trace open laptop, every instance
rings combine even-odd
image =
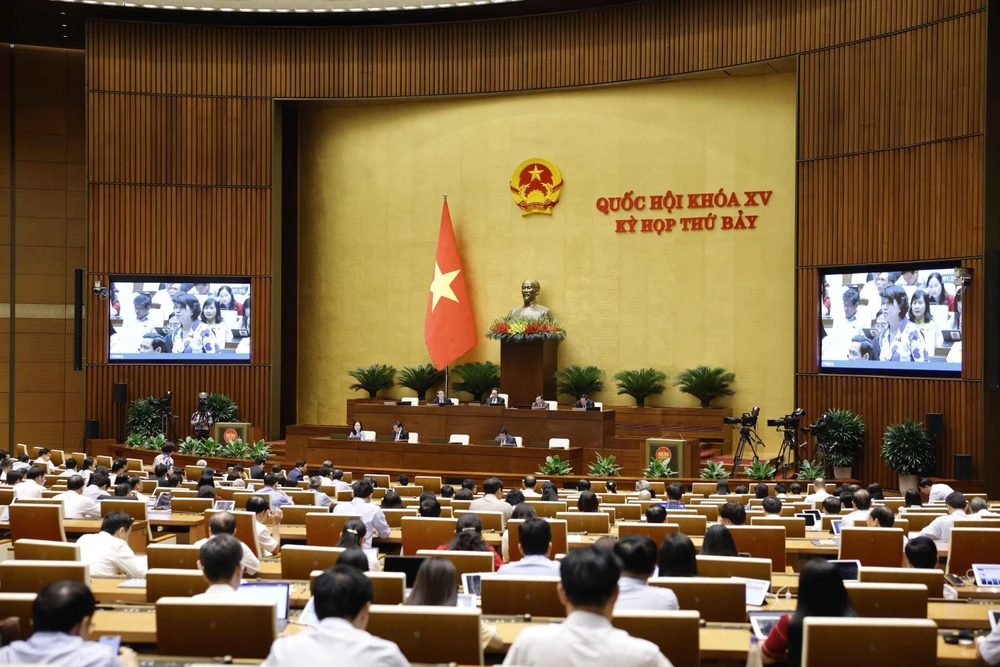
[[[418,572],[420,567],[426,559],[425,557],[411,556],[387,556],[384,558],[383,568],[385,572],[401,572],[405,574],[406,578],[406,588],[408,589],[413,587]]]
[[[761,640],[765,640],[772,629],[786,612],[762,611],[750,611],[749,615],[752,631],[757,638]]]
[[[998,628],[1000,625],[1000,609],[993,609],[988,611],[988,613],[991,629],[993,632],[997,632]]]
[[[1000,586],[1000,564],[973,564],[972,567],[975,579],[976,585],[983,587],[993,587]]]
[[[3,510],[2,516],[0,516],[0,523],[5,523],[9,522],[9,506],[5,506]]]
[[[161,492],[157,497],[155,505],[153,506],[153,510],[158,511],[170,511],[171,492]]]
[[[484,573],[466,573],[461,575],[464,593],[467,595],[481,596],[481,578]]]
[[[861,565],[859,560],[832,560],[828,561],[837,568],[842,580],[845,581],[856,581],[859,577],[859,570]]]
[[[233,511],[235,508],[235,500],[216,500],[214,503],[214,510]]]
[[[737,577],[731,577],[735,581],[740,581],[745,583],[746,591],[745,604],[752,606],[762,606],[770,589],[771,582],[767,580]]]
[[[292,585],[288,583],[254,582],[242,583],[237,590],[238,594],[257,600],[269,601],[275,603],[278,631],[282,631],[286,626],[288,619],[290,589]]]
[[[797,518],[803,518],[805,521],[805,527],[808,529],[813,529],[817,525],[818,521],[815,515],[811,513],[801,512],[793,515]]]
[[[831,523],[831,531],[836,537],[840,537],[842,529],[842,520],[833,520],[829,523]]]
[[[456,607],[461,608],[476,608],[476,596],[469,594],[458,594],[456,601]]]

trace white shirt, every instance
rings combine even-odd
[[[532,489],[524,488],[521,490],[526,499],[530,497],[535,498],[540,498],[541,494]]]
[[[55,497],[64,503],[64,519],[97,519],[101,518],[101,510],[99,504],[93,500],[75,491],[69,491],[59,494]]]
[[[506,524],[513,511],[513,506],[494,495],[488,494],[481,498],[474,500],[470,503],[469,509],[474,512],[479,511],[499,512],[503,514],[502,525],[505,530]]]
[[[243,551],[242,565],[245,574],[253,576],[259,572],[260,568],[260,561],[247,545],[241,541],[240,543]],[[200,548],[205,542],[212,538],[204,538],[195,542],[192,546]]]
[[[71,477],[80,474],[77,470],[73,469],[67,469],[59,474],[60,477]]]
[[[56,632],[35,632],[27,641],[14,641],[9,645],[0,649],[0,664],[40,664],[71,665],[75,667],[122,667],[122,663],[112,653],[109,647],[96,641],[85,641],[79,636]]]
[[[979,652],[985,662],[990,665],[1000,665],[1000,626],[987,635],[978,639]]]
[[[954,492],[954,489],[948,485],[938,483],[940,484],[932,484],[927,502],[929,503],[946,501],[948,495]]]
[[[998,513],[992,512],[987,509],[984,509],[972,514],[968,516],[971,518],[994,517],[1000,516]]]
[[[247,599],[240,595],[228,584],[211,584],[204,593],[198,594],[191,596],[191,600],[203,600],[215,602],[222,602],[231,601],[235,603],[242,602]]]
[[[937,541],[950,541],[950,535],[956,519],[959,518],[966,518],[967,516],[964,510],[955,509],[948,515],[937,517],[928,525],[921,530],[921,535],[926,535]]]
[[[559,562],[552,560],[542,555],[530,555],[522,557],[520,560],[507,563],[497,570],[497,574],[520,577],[545,576],[560,577],[560,566]]]
[[[89,565],[89,570],[92,577],[107,577],[125,575],[131,578],[142,578],[146,577],[147,565],[145,557],[137,557],[129,546],[127,542],[103,531],[97,533],[83,535],[76,541],[80,548],[81,561]]]
[[[649,586],[646,581],[622,575],[619,580],[619,596],[614,607],[614,612],[623,611],[662,610],[666,611],[679,610],[678,600],[674,592],[666,588]]]
[[[867,522],[870,509],[861,510],[857,509],[846,515],[842,516],[841,523],[842,528],[853,527],[867,527]]]
[[[333,513],[338,514],[358,516],[366,526],[366,532],[364,546],[369,549],[372,545],[372,539],[376,533],[381,538],[389,537],[390,529],[383,512],[377,505],[356,497],[349,503],[340,503],[334,507]]]
[[[52,474],[56,472],[56,467],[50,460],[46,461],[40,457],[33,462],[33,465],[45,469],[47,474]]]
[[[32,480],[26,480],[13,486],[13,497],[15,500],[24,499],[40,499],[43,497],[44,487]]]
[[[267,526],[259,521],[254,516],[254,522],[258,543],[262,552],[262,555],[266,557],[271,556],[278,547],[278,542],[273,536]]]
[[[823,502],[826,498],[832,495],[824,490],[819,490],[814,493],[807,496],[803,499],[803,502],[811,503],[814,508]]]
[[[102,496],[110,495],[107,490],[102,489],[95,485],[89,485],[84,488],[83,495],[93,500],[96,500]]]
[[[503,664],[525,667],[564,665],[575,667],[672,667],[670,662],[662,655],[656,645],[648,641],[632,637],[626,631],[614,628],[608,619],[600,615],[582,611],[573,611],[562,624],[546,624],[523,629],[506,655]]]
[[[349,665],[363,665],[367,667],[409,667],[409,663],[395,643],[374,636],[353,626],[349,621],[339,618],[324,618],[318,627],[306,630],[291,636],[280,637],[273,644],[264,665],[277,666],[295,665],[309,660],[309,656],[328,656],[338,664]]]

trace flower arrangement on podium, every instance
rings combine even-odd
[[[518,343],[548,340],[564,340],[567,334],[558,321],[550,317],[536,318],[506,316],[493,321],[486,333],[486,337],[495,340]]]

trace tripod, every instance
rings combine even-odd
[[[805,443],[798,444],[796,434],[797,429],[793,428],[783,428],[783,438],[776,461],[776,466],[782,470],[782,479],[787,479],[790,466],[795,474],[799,471],[800,463],[799,448],[805,446]]]
[[[764,447],[766,446],[752,427],[745,425],[741,425],[739,429],[740,433],[740,437],[735,450],[733,462],[733,476],[735,477],[742,462],[745,449],[748,445],[753,456],[752,461],[759,461],[757,446]]]

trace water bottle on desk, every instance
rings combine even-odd
[[[762,667],[763,665],[761,647],[760,647],[758,638],[756,635],[752,635],[746,663],[746,667]]]

